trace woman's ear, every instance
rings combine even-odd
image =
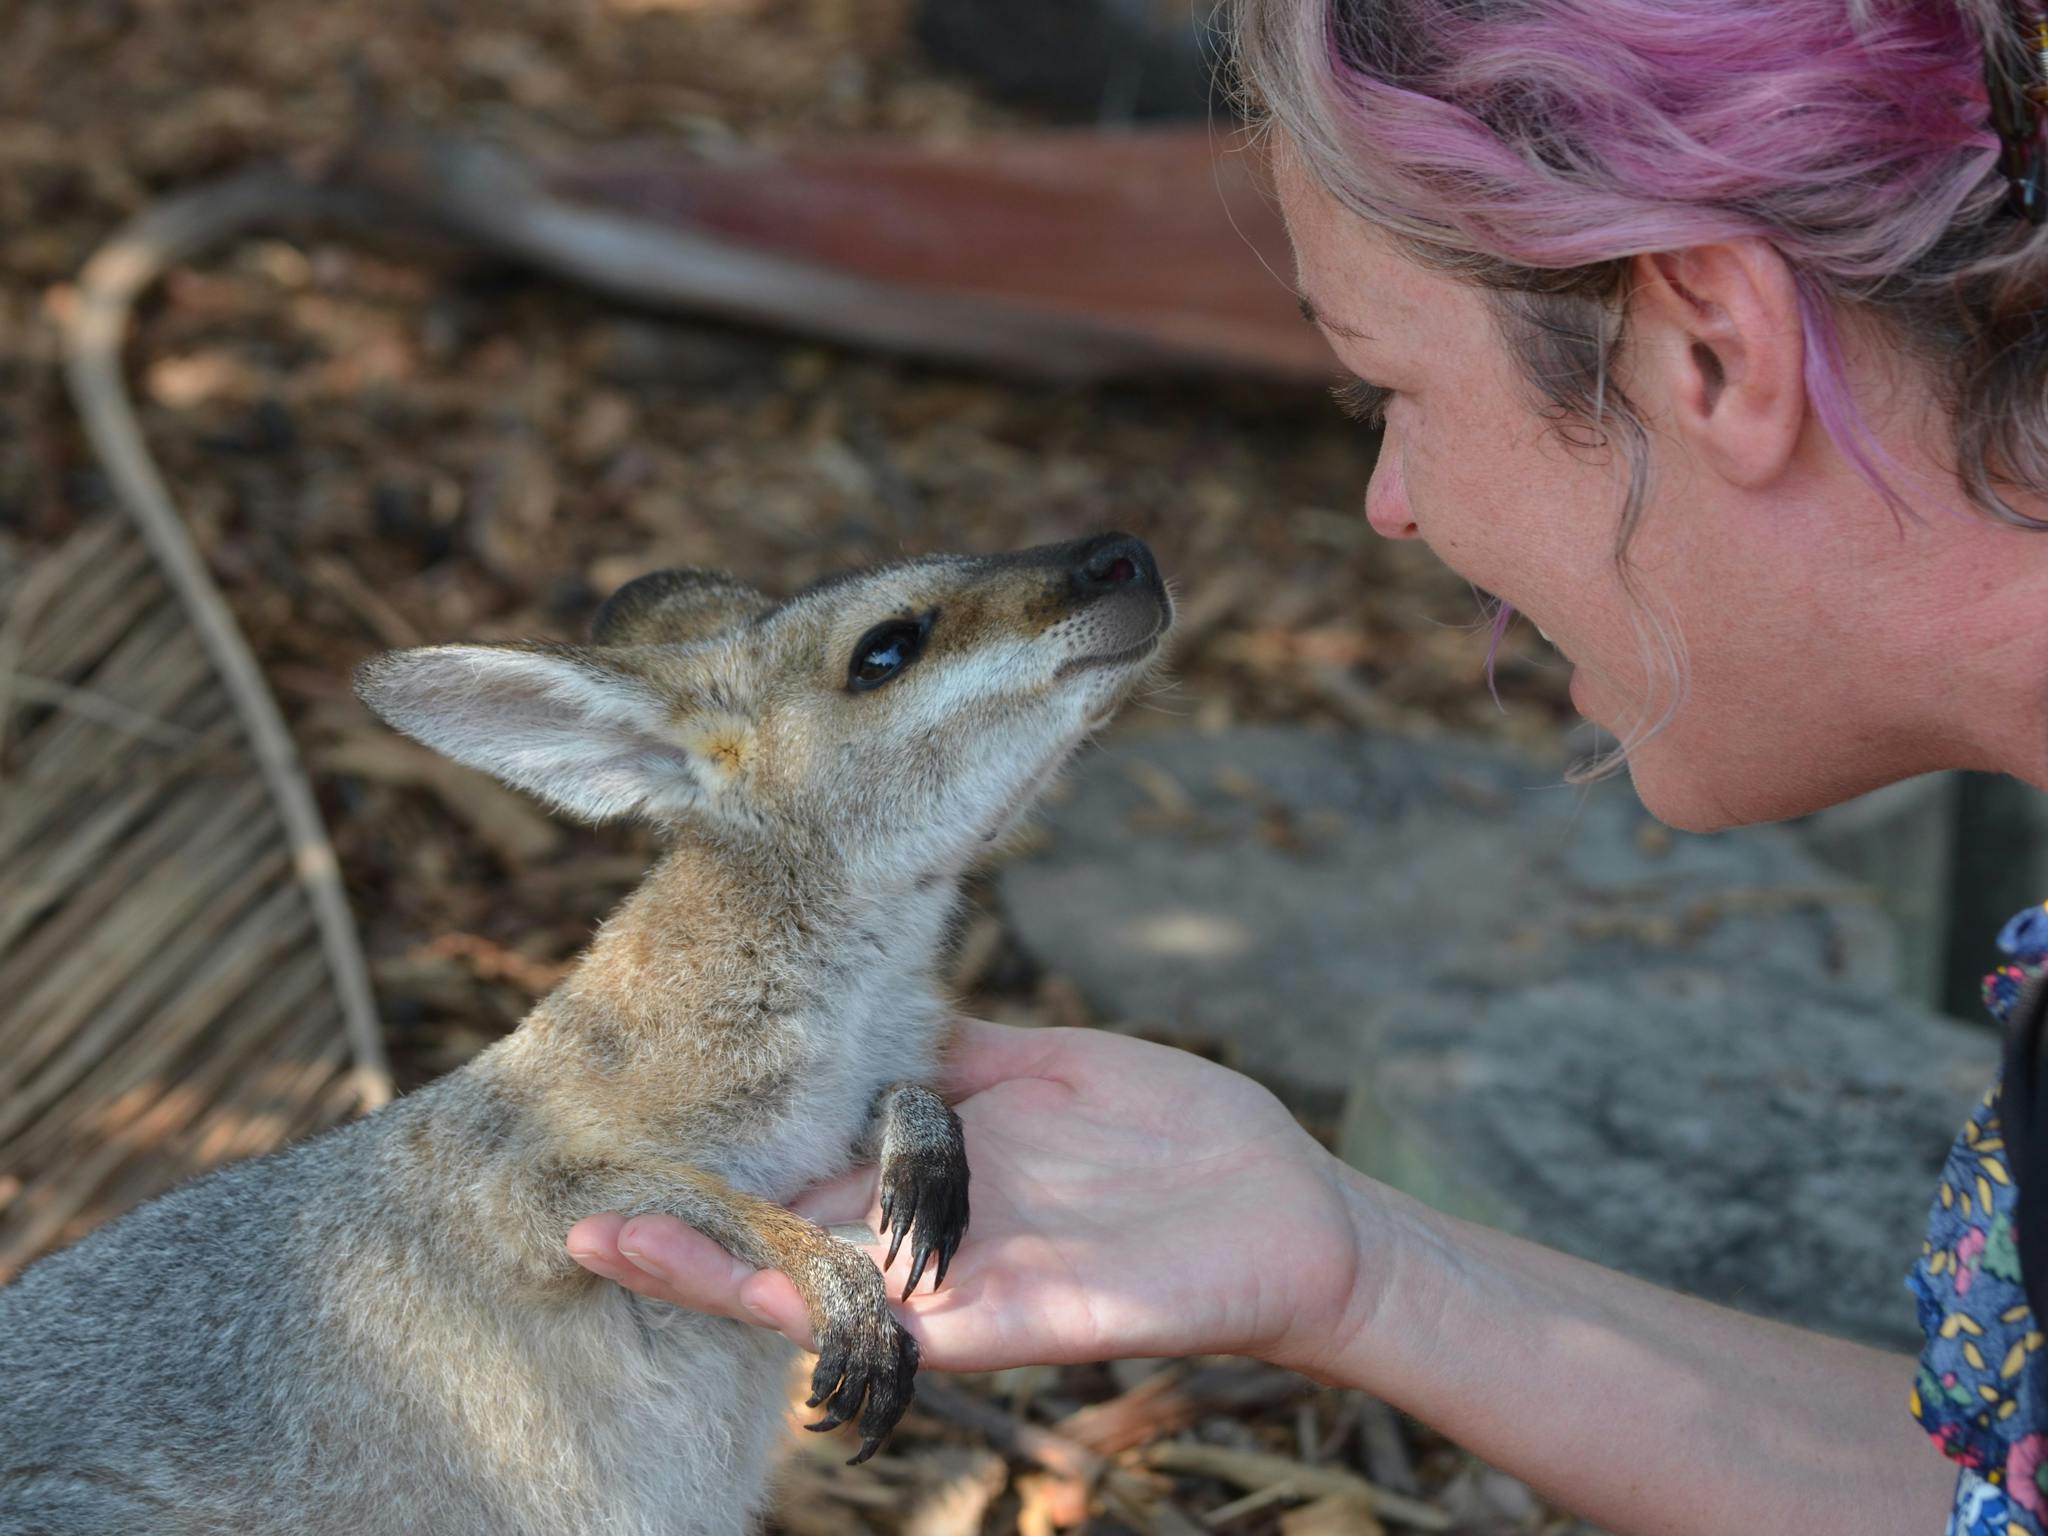
[[[1750,490],[1768,486],[1791,464],[1806,422],[1805,343],[1798,291],[1791,269],[1775,249],[1762,240],[1745,238],[1636,257],[1630,301],[1634,393],[1664,416],[1702,464],[1729,482]]]

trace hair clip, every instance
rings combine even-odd
[[[2000,165],[2008,185],[2007,210],[2035,226],[2048,222],[2048,185],[2044,185],[2044,158],[2041,137],[2042,114],[2048,107],[2048,7],[2039,0],[2017,0],[2026,82],[2022,83],[2008,67],[2007,50],[1992,39],[1985,48],[1987,89],[1992,121],[2002,145]]]

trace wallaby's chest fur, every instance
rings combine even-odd
[[[465,1067],[360,1123],[183,1187],[32,1268],[0,1297],[0,1536],[426,1532],[441,1536],[735,1536],[755,1522],[784,1425],[791,1350],[778,1335],[641,1300],[577,1267],[564,1245],[576,1220],[606,1212],[678,1216],[748,1264],[790,1275],[821,1344],[810,1381],[822,1428],[855,1421],[865,1460],[905,1411],[919,1359],[870,1256],[794,1214],[783,1202],[861,1159],[876,1162],[891,1251],[909,1237],[908,1287],[941,1282],[969,1218],[962,1124],[932,1090],[943,1018],[931,971],[961,872],[1143,673],[1172,612],[1149,551],[1121,535],[992,559],[934,558],[835,579],[779,606],[724,577],[672,571],[631,584],[600,612],[592,646],[432,646],[379,659],[358,681],[372,708],[420,740],[589,818],[642,814],[669,829],[671,850],[601,930],[573,974],[509,1036]]]
[[[943,1010],[931,972],[957,890],[954,880],[930,882],[925,889],[864,893],[814,875],[807,890],[771,872],[724,868],[713,854],[687,847],[671,854],[601,933],[576,971],[517,1032],[475,1064],[478,1075],[505,1094],[508,1116],[544,1117],[543,1138],[556,1156],[601,1158],[640,1144],[679,1156],[753,1194],[780,1201],[845,1168],[884,1086],[929,1077],[936,1066]]]

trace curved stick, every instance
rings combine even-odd
[[[273,171],[256,171],[147,208],[108,240],[81,272],[73,306],[62,322],[67,381],[89,439],[108,472],[117,497],[160,562],[225,683],[284,825],[297,877],[307,894],[355,1057],[359,1100],[372,1110],[392,1098],[393,1088],[367,970],[335,855],[288,729],[236,621],[193,544],[147,449],[126,389],[120,354],[136,300],[174,264],[237,233],[282,219],[334,215],[354,199]]]

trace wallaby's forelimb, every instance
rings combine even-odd
[[[918,1361],[917,1344],[888,1311],[885,1281],[866,1254],[783,1206],[739,1191],[714,1175],[683,1162],[649,1157],[624,1165],[615,1162],[559,1165],[543,1180],[559,1231],[594,1211],[671,1215],[703,1233],[747,1264],[788,1274],[802,1297],[820,1349],[806,1406],[823,1408],[823,1418],[805,1428],[828,1431],[858,1416],[862,1447],[850,1464],[866,1461],[899,1420],[911,1400]]]
[[[932,1089],[917,1083],[899,1083],[886,1090],[878,1102],[876,1124],[881,1181],[881,1210],[889,1246],[883,1267],[891,1266],[907,1232],[915,1231],[912,1265],[902,1295],[907,1301],[934,1256],[938,1257],[933,1289],[940,1286],[969,1221],[968,1170],[962,1128],[957,1116]]]

